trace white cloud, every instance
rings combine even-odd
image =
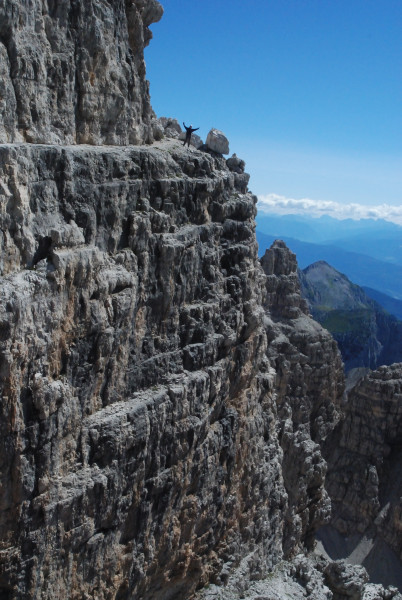
[[[331,201],[312,200],[307,198],[299,199],[287,198],[273,193],[258,196],[258,209],[262,212],[267,212],[279,214],[305,214],[318,217],[324,214],[340,219],[351,218],[357,220],[364,218],[382,219],[402,225],[402,205],[397,206],[385,204],[374,206],[369,206],[355,203],[343,204]]]

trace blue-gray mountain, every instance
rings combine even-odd
[[[280,237],[297,256],[300,268],[304,268],[317,261],[324,260],[359,285],[369,287],[386,295],[396,299],[402,300],[402,266],[375,259],[369,256],[344,250],[335,246],[304,242],[291,237],[267,234],[263,234],[257,230],[256,234],[259,247],[259,256],[263,255],[266,249],[270,247],[273,242]]]
[[[362,286],[362,288],[370,298],[377,301],[385,310],[395,316],[400,320],[402,320],[402,300],[398,300],[369,287]]]
[[[402,227],[384,220],[364,219],[358,220],[346,219],[341,221],[327,216],[319,218],[296,215],[277,215],[261,213],[257,217],[257,238],[259,243],[261,256],[276,238],[283,239],[291,250],[297,254],[299,266],[303,268],[318,260],[324,260],[346,275],[360,286],[366,286],[394,298],[402,300]]]
[[[368,296],[363,289],[353,283],[345,276],[324,261],[319,261],[299,272],[302,294],[307,301],[314,318],[330,331],[338,343],[347,370],[358,367],[366,367],[374,369],[381,365],[402,361],[402,322],[386,312],[379,304]]]

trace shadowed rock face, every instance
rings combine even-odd
[[[0,0],[0,143],[24,141],[38,143],[134,144],[153,140],[150,122],[152,114],[149,99],[148,84],[145,78],[143,51],[151,36],[148,26],[161,18],[163,10],[157,0],[89,0],[85,2],[74,0],[32,0],[22,2],[18,0]]]
[[[402,561],[401,520],[402,504],[401,451],[402,429],[402,364],[398,363],[368,373],[349,393],[348,402],[343,406],[344,418],[327,442],[326,454],[330,465],[327,480],[327,488],[333,503],[333,515],[332,524],[342,535],[365,534],[374,540],[383,540]]]

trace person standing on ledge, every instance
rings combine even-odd
[[[191,124],[189,127],[186,126],[184,122],[183,121],[183,125],[186,131],[186,135],[183,146],[185,146],[187,142],[188,146],[189,147],[190,147],[191,137],[192,133],[198,130],[200,128],[195,128],[193,129]]]

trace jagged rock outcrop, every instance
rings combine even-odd
[[[280,427],[279,438],[284,455],[282,467],[285,486],[288,496],[285,519],[284,548],[291,554],[301,537],[305,546],[310,547],[314,544],[314,535],[319,525],[329,520],[331,508],[328,496],[324,488],[326,469],[320,446],[336,423],[338,416],[335,406],[343,391],[343,375],[342,362],[336,344],[330,334],[309,316],[306,303],[301,296],[295,255],[280,241],[276,241],[260,260],[267,278],[266,283],[267,295],[264,305],[267,309],[266,326],[268,341],[267,355],[275,371],[275,387]]]
[[[163,9],[157,0],[82,1],[70,0],[34,0],[30,3],[16,0],[0,0],[0,143],[25,141],[35,143],[136,144],[152,140],[152,112],[145,72],[143,50],[151,36],[148,26],[161,18]]]
[[[195,600],[281,600],[285,598],[295,600],[402,600],[402,596],[394,586],[385,587],[380,584],[368,583],[368,575],[364,568],[359,565],[352,565],[343,560],[331,561],[322,556],[299,554],[290,561],[281,561],[270,574],[268,578],[257,581],[251,583],[247,590],[240,592],[235,584],[231,582],[224,588],[212,585],[197,594]],[[237,576],[241,578],[241,569]]]
[[[182,132],[182,128],[177,119],[164,117],[160,117],[157,121],[163,129],[163,135],[169,138],[179,139],[179,137]]]
[[[231,157],[226,160],[226,163],[230,170],[237,173],[243,173],[245,169],[245,161],[241,159],[234,153]]]

